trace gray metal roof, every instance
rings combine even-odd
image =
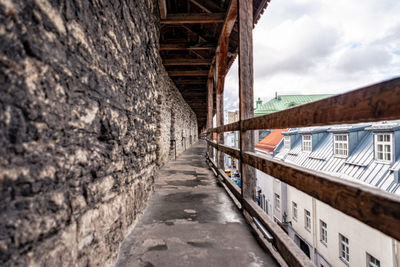
[[[387,123],[383,124],[379,123],[361,126],[357,125],[354,126],[350,125],[346,126],[340,125],[328,127],[310,128],[303,129],[299,128],[291,130],[287,133],[298,134],[314,133],[327,131],[320,140],[314,147],[312,152],[303,152],[301,148],[301,137],[295,142],[290,150],[283,147],[278,148],[275,158],[316,171],[318,171],[345,179],[350,179],[379,188],[388,192],[400,195],[400,184],[398,180],[400,168],[400,158],[398,155],[395,161],[390,164],[379,162],[374,159],[374,150],[373,133],[380,130],[385,131],[390,130],[394,131],[400,129],[400,122]],[[355,146],[347,157],[339,157],[333,155],[333,133],[343,130],[350,132],[356,130],[361,131],[365,134]],[[395,146],[399,146],[400,144],[395,144]]]
[[[398,122],[393,122],[387,123],[389,122],[382,122],[384,123],[379,123],[372,125],[371,126],[366,128],[366,130],[379,131],[390,130],[388,131],[399,130],[400,128],[400,126]]]

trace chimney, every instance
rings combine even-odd
[[[278,99],[278,95],[276,91],[275,94],[275,99]]]

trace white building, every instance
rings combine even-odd
[[[399,242],[296,189],[260,171],[257,171],[257,183],[260,205],[269,216],[286,230],[288,234],[303,251],[319,266],[388,266],[399,267],[400,259],[399,253],[400,249]],[[258,153],[307,168],[343,178],[369,184],[391,193],[400,194],[399,172],[400,166],[400,123],[378,123],[370,125],[359,125],[328,127],[322,127],[292,130],[282,133],[285,137],[277,144],[272,152],[256,148]]]

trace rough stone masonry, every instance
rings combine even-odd
[[[120,243],[145,205],[151,192],[156,171],[175,154],[175,143],[178,154],[197,140],[197,123],[195,115],[166,74],[159,55],[159,17],[155,0],[0,0],[0,266],[109,266],[114,264]]]

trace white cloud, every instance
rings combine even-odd
[[[255,99],[260,97],[264,100],[269,100],[275,93],[288,94],[340,93],[394,77],[400,76],[400,1],[396,0],[323,0],[287,0],[285,1],[272,1],[253,31],[254,45]],[[225,109],[238,109],[238,90],[237,67],[235,62],[227,76],[225,84]]]

